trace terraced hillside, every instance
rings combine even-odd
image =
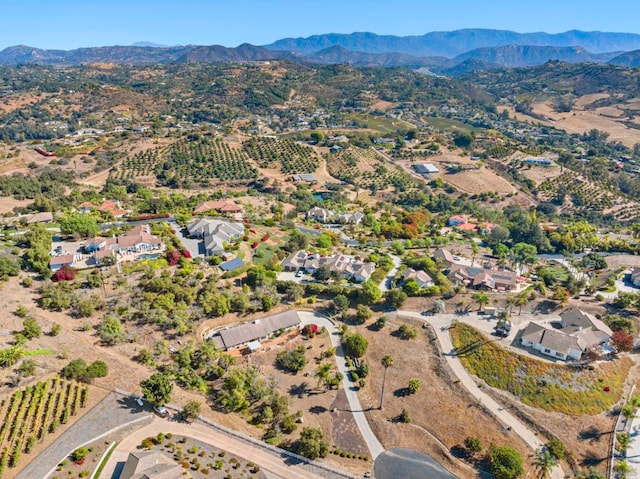
[[[327,160],[328,171],[334,177],[360,188],[375,190],[383,190],[392,186],[404,191],[418,186],[418,182],[399,167],[386,162],[378,153],[371,149],[364,149],[356,147],[349,147],[339,152],[330,154]]]

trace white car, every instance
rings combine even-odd
[[[301,269],[297,271],[295,277],[299,278],[303,276],[304,275],[304,271]]]
[[[155,406],[154,409],[160,416],[165,417],[169,416],[169,412],[165,407],[161,406]]]

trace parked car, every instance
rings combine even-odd
[[[142,407],[144,406],[144,402],[142,397],[141,396],[133,395],[130,397],[135,401],[138,406]]]
[[[304,275],[304,271],[301,269],[297,271],[295,277],[299,278],[303,276]]]
[[[163,417],[168,417],[170,413],[169,412],[164,406],[155,406],[154,409],[154,411]]]

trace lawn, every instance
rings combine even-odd
[[[548,277],[553,279],[553,284],[566,284],[569,279],[569,273],[565,267],[560,264],[556,263],[540,268],[538,274],[542,277],[548,276]]]
[[[609,409],[620,399],[624,383],[632,363],[629,358],[603,363],[585,368],[574,368],[561,364],[554,364],[541,361],[507,351],[472,327],[464,324],[458,324],[450,330],[453,343],[463,364],[471,373],[487,382],[491,386],[508,391],[527,405],[553,412],[559,412],[574,416],[598,414]],[[605,391],[608,386],[609,392]]]
[[[272,245],[267,243],[261,243],[258,247],[254,255],[253,262],[257,265],[265,265],[270,263],[273,257],[275,252],[278,248],[276,245]]]
[[[367,128],[376,132],[382,136],[391,136],[395,135],[398,129],[415,129],[412,125],[401,120],[396,120],[383,116],[363,115],[355,114],[346,116],[352,120],[356,120],[365,124]]]
[[[426,123],[441,131],[466,131],[475,133],[476,132],[481,131],[480,129],[464,123],[454,120],[445,118],[429,117],[425,117],[421,119]]]

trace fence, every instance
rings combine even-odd
[[[616,419],[614,429],[611,436],[611,452],[609,462],[609,472],[608,479],[615,479],[614,467],[615,463],[616,448],[616,436],[618,432],[624,432],[627,428],[629,421],[625,421],[624,427],[621,427],[622,419],[622,407]],[[628,401],[632,397],[635,390],[635,383],[623,405],[624,406]]]

